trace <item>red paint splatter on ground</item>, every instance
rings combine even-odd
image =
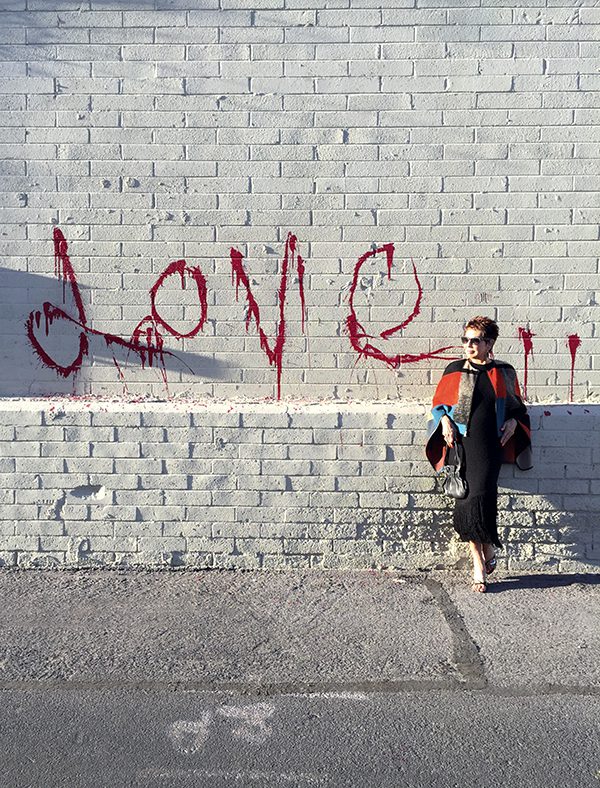
[[[533,344],[532,339],[535,335],[529,330],[520,326],[518,329],[520,339],[523,343],[525,356],[524,359],[523,398],[527,400],[528,371],[529,361],[529,356],[533,354]]]
[[[385,341],[411,323],[414,318],[419,314],[423,293],[414,262],[412,264],[414,277],[417,287],[417,297],[413,308],[409,316],[402,322],[375,335],[368,333],[358,319],[355,309],[354,299],[361,268],[367,260],[379,254],[386,254],[387,277],[390,281],[393,262],[394,246],[391,242],[378,248],[368,251],[359,258],[355,266],[349,294],[349,303],[350,313],[346,319],[346,326],[352,346],[359,356],[368,357],[381,361],[391,367],[396,368],[405,363],[414,363],[429,358],[449,358],[439,354],[457,348],[453,346],[446,346],[427,353],[415,354],[396,354],[390,355],[369,340],[378,339]]]
[[[239,289],[242,284],[246,294],[247,310],[245,322],[246,332],[249,328],[250,322],[254,320],[259,336],[261,348],[265,353],[270,364],[275,366],[277,371],[277,399],[281,398],[281,382],[283,353],[286,339],[285,326],[285,307],[288,284],[288,273],[295,263],[297,269],[302,318],[302,329],[304,333],[306,305],[305,307],[303,279],[305,269],[303,258],[296,252],[297,237],[289,232],[286,241],[278,295],[279,320],[277,324],[275,341],[272,348],[267,336],[262,327],[259,306],[252,292],[249,278],[243,264],[243,256],[240,251],[232,247],[230,251],[230,255],[232,270],[232,281],[236,289],[236,299],[239,299]]]
[[[567,337],[567,344],[570,352],[571,358],[570,388],[570,401],[573,401],[574,391],[574,371],[577,351],[581,344],[581,340],[577,334],[572,334]]]

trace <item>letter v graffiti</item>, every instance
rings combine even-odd
[[[232,280],[236,288],[236,299],[238,299],[240,284],[246,292],[247,309],[245,323],[247,332],[252,319],[254,320],[259,336],[261,348],[266,355],[270,365],[275,366],[277,371],[277,399],[281,398],[281,381],[283,353],[286,339],[285,307],[290,271],[295,265],[297,270],[299,291],[301,306],[301,324],[303,334],[305,329],[306,309],[304,295],[304,262],[301,255],[297,253],[297,237],[291,233],[287,235],[284,256],[281,268],[280,283],[278,294],[278,306],[279,318],[277,323],[275,340],[272,347],[261,325],[260,309],[251,289],[249,277],[243,265],[243,256],[240,251],[232,247],[230,253],[232,272]]]

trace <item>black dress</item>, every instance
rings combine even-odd
[[[498,547],[502,547],[497,530],[497,508],[498,478],[502,462],[501,446],[497,431],[495,393],[487,372],[495,363],[483,365],[470,363],[473,370],[477,371],[477,375],[467,433],[461,440],[464,449],[465,475],[469,491],[465,499],[456,499],[453,517],[453,524],[462,541],[474,541],[493,544]]]

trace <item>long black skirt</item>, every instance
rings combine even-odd
[[[495,432],[476,430],[463,438],[465,478],[468,486],[468,493],[465,499],[456,499],[453,517],[453,525],[462,541],[474,541],[493,544],[498,547],[502,547],[497,530],[497,511],[498,479],[501,466],[501,450],[499,440]]]

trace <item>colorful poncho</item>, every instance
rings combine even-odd
[[[447,447],[443,437],[440,421],[444,415],[448,415],[455,425],[461,435],[467,435],[474,390],[478,372],[472,368],[469,360],[459,360],[450,363],[446,368],[436,388],[428,421],[428,435],[425,454],[435,470],[439,471],[444,466]],[[507,463],[515,463],[522,471],[532,468],[531,435],[530,422],[521,394],[514,368],[510,364],[495,360],[492,365],[486,368],[496,396],[496,420],[499,438],[502,434],[501,428],[508,419],[513,418],[517,419],[517,426],[513,435],[502,450],[502,462]]]

